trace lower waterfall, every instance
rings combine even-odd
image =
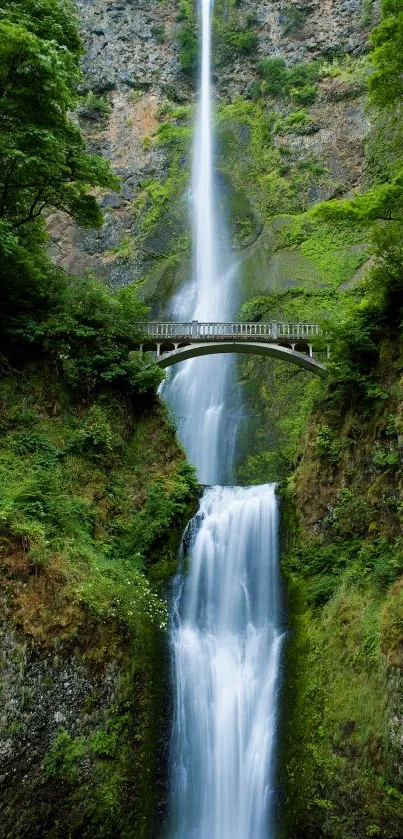
[[[171,839],[270,839],[273,835],[273,772],[279,666],[282,638],[278,554],[278,516],[274,484],[249,487],[212,487],[205,491],[196,517],[191,524],[188,550],[190,566],[187,575],[179,573],[175,581],[171,636],[174,694],[174,713],[171,744]]]

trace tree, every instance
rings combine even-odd
[[[10,230],[16,230],[52,208],[63,210],[75,218],[83,226],[99,226],[102,222],[102,216],[95,197],[90,191],[95,187],[118,188],[118,183],[105,160],[86,151],[86,145],[80,130],[72,121],[69,114],[76,104],[76,89],[80,74],[79,67],[80,44],[74,26],[63,19],[57,23],[59,10],[65,18],[70,5],[52,0],[41,0],[37,3],[5,3],[0,16],[0,217]]]
[[[3,347],[23,350],[35,326],[61,302],[66,283],[63,273],[49,262],[46,251],[47,237],[44,216],[53,209],[63,210],[84,226],[101,226],[102,216],[94,192],[98,187],[118,189],[118,181],[112,174],[108,163],[100,157],[88,153],[84,139],[70,115],[77,103],[77,88],[80,77],[79,62],[82,50],[74,8],[69,0],[3,0],[0,10],[0,323],[3,334]]]

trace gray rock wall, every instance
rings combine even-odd
[[[159,107],[168,100],[187,103],[195,98],[192,83],[179,66],[177,40],[179,3],[156,0],[118,0],[112,3],[101,0],[78,0],[83,36],[87,51],[83,63],[84,74],[83,89],[105,97],[110,104],[110,115],[93,120],[84,115],[79,119],[92,149],[106,156],[122,180],[121,193],[100,196],[105,212],[105,223],[101,231],[81,231],[64,215],[56,214],[49,219],[52,257],[65,268],[76,275],[90,270],[115,286],[143,277],[148,268],[130,245],[137,234],[138,222],[133,213],[133,206],[143,180],[165,177],[168,163],[163,151],[149,141],[159,122]],[[215,74],[217,95],[230,102],[246,94],[257,77],[256,61],[271,56],[283,56],[288,64],[322,57],[325,61],[340,54],[356,56],[366,52],[369,30],[378,16],[378,0],[316,0],[288,3],[281,0],[252,0],[239,6],[240,16],[252,15],[258,38],[256,55],[239,57]],[[295,157],[303,158],[313,153],[322,157],[331,174],[348,187],[360,185],[363,173],[363,141],[370,127],[361,102],[337,101],[337,79],[328,79],[322,87],[314,114],[319,130],[310,136],[288,136]],[[328,196],[319,193],[314,201]]]

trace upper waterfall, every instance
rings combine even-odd
[[[203,5],[202,24],[202,45],[200,99],[195,136],[193,159],[193,177],[192,200],[194,206],[193,217],[194,239],[194,254],[196,285],[196,303],[194,311],[194,318],[199,320],[215,317],[219,314],[217,303],[217,267],[216,263],[217,253],[214,195],[213,190],[213,140],[212,117],[211,82],[211,0],[201,0]]]
[[[214,173],[214,121],[211,76],[211,28],[212,0],[201,0],[201,35],[200,96],[195,127],[191,199],[190,204],[193,235],[193,274],[172,302],[172,314],[175,319],[225,320],[233,316],[236,304],[234,285],[236,281],[236,265],[230,253],[225,226],[217,208],[219,193]],[[191,462],[196,466],[200,482],[209,484],[233,481],[232,469],[237,419],[236,398],[229,399],[230,381],[229,371],[234,368],[234,359],[229,356],[224,358],[205,358],[184,362],[178,371],[174,371],[163,389],[177,419],[179,434]]]

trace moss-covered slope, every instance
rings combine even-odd
[[[283,566],[286,578],[291,629],[287,655],[287,675],[285,692],[284,763],[286,837],[321,836],[363,839],[372,835],[397,839],[403,832],[402,743],[403,721],[401,703],[403,689],[402,576],[403,571],[402,514],[402,384],[403,356],[401,342],[385,339],[378,347],[378,361],[372,368],[367,387],[373,396],[364,398],[359,391],[347,393],[331,386],[312,412],[300,462],[293,478],[283,489]]]
[[[147,398],[135,414],[129,398],[107,390],[89,401],[75,399],[64,388],[51,366],[35,364],[5,374],[1,383],[0,508],[0,638],[2,709],[0,723],[2,782],[0,836],[5,837],[149,837],[158,835],[156,801],[161,809],[164,799],[164,720],[168,713],[167,666],[164,628],[166,624],[165,586],[176,565],[176,555],[183,527],[194,507],[195,481],[159,400]]]

